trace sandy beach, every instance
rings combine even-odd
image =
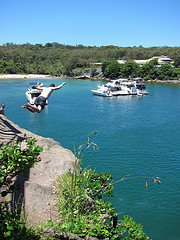
[[[38,74],[0,74],[0,80],[7,79],[37,79],[54,78],[60,78],[67,79],[65,78],[71,79],[75,79],[75,77],[57,77],[48,75]],[[152,83],[169,84],[180,84],[180,79],[176,80],[161,80],[155,79],[157,80],[147,80],[142,82],[148,83]],[[99,80],[104,81],[102,80],[106,81],[110,81],[110,79],[106,78],[108,79],[101,79],[91,78],[91,80],[94,80],[97,81]]]
[[[22,74],[0,74],[0,79],[27,79],[25,78],[30,79],[37,79],[48,78],[52,78],[52,76],[39,74],[28,74],[22,75],[24,74],[20,75]]]

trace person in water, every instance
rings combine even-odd
[[[4,112],[5,104],[4,103],[1,103],[0,114],[3,114],[4,116]]]
[[[28,103],[29,104],[25,104],[20,108],[25,108],[34,113],[35,112],[39,113],[43,110],[46,103],[46,100],[50,97],[51,93],[55,90],[57,90],[64,86],[66,83],[67,82],[63,82],[62,84],[56,87],[54,86],[56,85],[52,84],[48,87],[42,87],[40,86],[36,87],[37,89],[42,91],[40,95],[35,99],[34,105],[32,105]]]

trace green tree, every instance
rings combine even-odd
[[[103,67],[102,68],[104,72],[103,73],[105,77],[113,79],[118,78],[120,76],[121,66],[117,61],[112,61],[107,64],[103,65]]]
[[[150,68],[149,64],[147,64],[143,65],[140,69],[140,77],[143,78],[149,75],[149,74],[151,70],[151,66]]]
[[[122,77],[128,78],[131,77],[138,77],[140,73],[140,68],[138,64],[133,61],[126,61],[126,62],[123,66],[121,73],[122,73]]]
[[[105,70],[108,66],[110,63],[110,61],[103,61],[101,65],[101,70],[104,75]]]
[[[148,62],[150,63],[148,63],[151,69],[157,66],[158,64],[158,59],[156,58],[150,61]]]
[[[176,68],[180,68],[180,56],[178,56],[174,58],[174,64],[173,64]]]
[[[167,64],[163,64],[160,68],[159,67],[157,71],[158,75],[158,79],[163,80],[171,80],[175,78],[176,77],[177,77],[176,71],[175,73],[173,66],[172,68],[172,66]]]

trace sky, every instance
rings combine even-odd
[[[55,42],[62,44],[75,46],[81,44],[85,46],[103,46],[112,45],[122,47],[144,46],[142,47],[165,46],[176,47],[180,46],[180,0],[91,0],[7,0],[0,0],[0,46],[8,42],[16,44],[43,44]]]

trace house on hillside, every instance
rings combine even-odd
[[[142,66],[148,63],[152,60],[157,59],[158,61],[158,63],[160,66],[164,64],[173,64],[173,60],[170,58],[166,56],[162,55],[163,56],[155,56],[149,59],[143,60],[132,60],[135,61],[138,65]],[[124,60],[119,60],[117,61],[121,64],[125,64],[126,61]]]
[[[142,66],[148,63],[152,60],[157,59],[158,61],[158,65],[160,66],[164,64],[168,64],[172,65],[173,64],[173,60],[170,58],[164,55],[160,56],[155,56],[151,58],[143,60],[132,60],[135,61],[138,65]],[[101,66],[101,63],[99,62],[97,63],[91,63],[91,66],[98,68],[102,67]],[[123,64],[125,64],[126,60],[118,60],[117,59],[118,63]]]

